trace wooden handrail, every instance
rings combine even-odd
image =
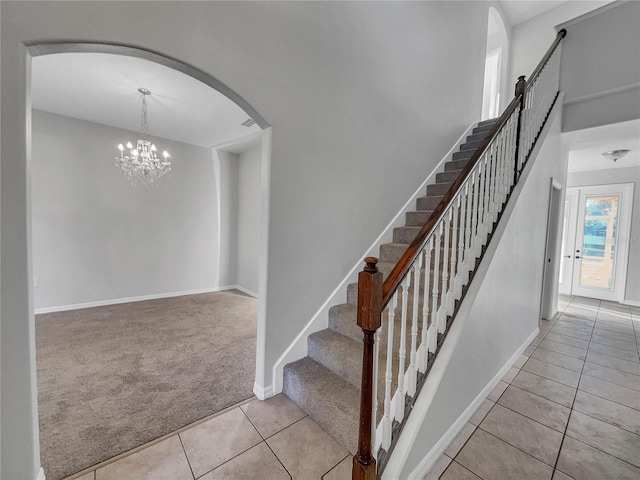
[[[525,83],[527,83],[527,87],[534,82],[537,77],[550,58],[553,53],[558,45],[566,35],[567,33],[566,29],[562,29],[557,33],[556,38],[550,47],[545,55],[529,77],[529,80]]]
[[[487,137],[483,140],[450,188],[445,194],[410,245],[398,261],[390,273],[385,279],[383,285],[383,310],[409,271],[411,266],[424,246],[432,231],[436,226],[452,200],[486,150],[505,124],[513,112],[522,102],[525,91],[524,76],[520,76],[516,88],[516,95],[500,117]],[[557,47],[567,31],[563,29],[558,32],[556,38],[529,80],[528,85],[533,77],[538,75]]]
[[[417,235],[386,278],[383,285],[383,309],[408,272],[412,264],[424,246],[430,234],[437,224],[462,185],[481,157],[487,147],[508,120],[510,116],[520,103],[521,95],[514,98],[488,135],[482,142],[438,204]]]

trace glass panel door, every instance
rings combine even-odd
[[[620,238],[628,238],[628,231],[630,223],[630,209],[626,200],[632,198],[632,187],[628,185],[607,185],[609,186],[583,187],[579,189],[575,242],[574,249],[565,255],[573,258],[564,258],[573,265],[571,294],[607,300],[621,301],[624,293],[624,278],[626,274],[626,262],[627,242],[620,242]]]
[[[586,195],[584,202],[585,217],[582,222],[583,232],[582,258],[579,281],[579,287],[604,289],[612,292],[614,287],[615,246],[616,242],[618,207],[620,199],[619,195],[598,196],[594,195]]]

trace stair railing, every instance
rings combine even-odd
[[[436,357],[478,263],[555,102],[559,88],[560,44],[567,32],[562,29],[528,81],[522,75],[517,81],[514,98],[468,162],[388,276],[385,280],[377,268],[377,257],[368,257],[358,280],[357,322],[363,331],[363,355],[358,450],[353,459],[352,478],[372,480],[382,472],[414,402]],[[383,397],[378,399],[378,379],[384,381]],[[381,352],[380,337],[386,333],[386,348]]]

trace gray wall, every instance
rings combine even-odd
[[[407,457],[401,477],[406,479],[424,457],[533,332],[538,327],[546,236],[548,206],[551,176],[564,185],[567,157],[561,146],[559,111],[550,128],[547,138],[535,160],[511,214],[500,220],[508,222],[484,277],[476,297],[466,311],[470,312],[465,322],[460,338],[430,407]]]
[[[627,266],[626,288],[624,298],[625,302],[640,302],[640,268],[640,167],[630,167],[604,170],[569,173],[567,177],[567,187],[614,184],[629,183],[634,183],[631,226],[629,242],[629,254]]]
[[[153,51],[196,67],[231,87],[273,126],[270,179],[268,285],[263,318],[264,364],[255,386],[267,388],[272,384],[272,366],[375,238],[466,127],[480,116],[488,2],[158,2],[150,9],[146,2],[1,2],[2,121],[1,208],[2,214],[2,390],[13,392],[2,403],[2,478],[34,477],[38,466],[37,428],[30,276],[29,190],[27,94],[29,66],[24,45],[59,40],[118,43]],[[170,30],[157,28],[170,22]]]
[[[577,0],[565,2],[557,7],[512,27],[511,69],[510,82],[514,86],[518,76],[523,75],[529,76],[537,66],[556,36],[555,26],[602,6],[612,2],[609,0]]]
[[[260,145],[238,155],[238,206],[237,217],[238,221],[237,242],[237,278],[236,285],[254,294],[258,294],[259,240],[260,231],[261,185],[261,174],[262,146]]]
[[[640,57],[640,31],[638,27],[640,16],[640,2],[635,1],[618,2],[614,8],[605,9],[600,13],[568,26],[567,35],[564,41],[561,65],[561,89],[566,92],[563,125],[563,132],[622,122],[640,118],[640,69],[638,65]]]
[[[223,281],[230,285],[235,285],[237,280],[237,260],[238,248],[237,244],[238,220],[237,214],[238,210],[238,196],[237,192],[238,178],[238,159],[236,154],[213,149],[214,165],[215,176],[217,183],[219,211],[218,224],[219,238],[219,248],[217,255],[220,266],[220,276],[218,281]]]
[[[172,154],[172,171],[161,182],[160,187],[132,187],[119,169],[114,167],[117,143],[136,142],[137,133],[35,110],[33,114],[32,161],[33,273],[39,284],[34,290],[34,308],[43,308],[158,294],[167,294],[229,285],[226,278],[221,278],[218,258],[218,207],[211,150],[164,139],[151,139]]]

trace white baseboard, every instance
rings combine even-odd
[[[270,386],[263,387],[254,382],[253,391],[257,398],[261,400],[265,400],[266,399],[274,396],[274,390],[273,385],[268,385]]]
[[[522,354],[527,347],[539,333],[539,328],[537,327],[525,341],[477,396],[428,453],[409,476],[410,480],[424,478],[447,448],[480,406]]]
[[[623,300],[622,304],[627,305],[640,307],[640,301],[628,300]]]
[[[453,154],[464,141],[476,124],[472,123],[463,133],[411,197],[399,211],[379,236],[361,257],[326,300],[274,365],[273,370],[273,385],[275,394],[282,392],[283,384],[283,371],[286,364],[291,363],[305,357],[307,353],[307,339],[309,335],[328,327],[328,317],[329,311],[332,306],[346,302],[346,292],[348,284],[356,282],[358,273],[362,270],[364,261],[367,256],[377,256],[381,244],[391,242],[394,228],[404,226],[405,213],[414,209],[416,199],[426,195],[426,188],[430,181],[435,178],[436,174],[444,171],[444,164],[451,159]]]
[[[258,298],[258,294],[245,288],[238,285],[234,285],[236,286],[229,287],[228,289],[236,289],[252,297],[257,299]]]
[[[36,478],[36,480],[46,480],[44,469],[41,467],[39,470],[38,474]]]
[[[175,297],[198,294],[215,292],[236,289],[253,296],[258,296],[238,286],[234,285],[232,286],[225,286],[185,291],[163,293],[132,297],[112,299],[74,304],[39,308],[34,309],[35,314],[49,313],[74,310],[94,307],[136,302],[155,299]]]

